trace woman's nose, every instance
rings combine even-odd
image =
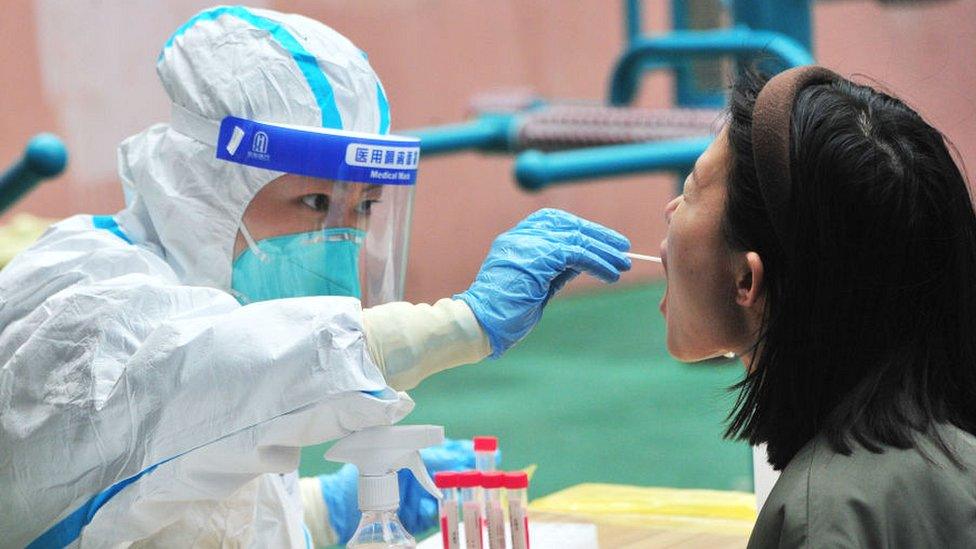
[[[667,204],[664,211],[665,219],[667,223],[670,223],[673,213],[682,199],[682,195],[677,196]]]

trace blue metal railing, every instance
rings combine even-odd
[[[515,176],[522,189],[533,191],[539,190],[553,184],[600,177],[607,177],[654,171],[682,171],[690,168],[712,141],[711,136],[686,139],[608,146],[549,153],[537,151],[527,151],[517,156],[515,164]]]
[[[732,29],[712,31],[675,31],[659,37],[644,38],[634,41],[618,61],[612,73],[609,102],[615,105],[625,105],[630,103],[636,94],[640,80],[650,61],[669,65],[691,57],[710,57],[732,56],[737,58],[767,55],[781,62],[784,68],[814,63],[812,55],[798,42],[780,33],[752,30],[741,26]]]
[[[8,209],[21,198],[33,189],[42,180],[56,176],[62,172],[67,164],[68,156],[67,151],[62,141],[52,134],[43,133],[36,136],[29,141],[21,159],[16,162],[0,176],[0,213]]]
[[[641,0],[626,0],[625,5],[625,15],[624,19],[625,27],[625,33],[627,38],[628,44],[642,36],[642,4]]]
[[[421,138],[421,154],[425,156],[446,154],[466,150],[478,150],[484,152],[508,152],[514,149],[514,142],[518,121],[514,114],[484,114],[469,122],[409,130],[403,133]]]

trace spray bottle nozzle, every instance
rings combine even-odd
[[[362,511],[396,509],[399,499],[396,471],[406,468],[411,470],[418,481],[429,493],[438,498],[443,497],[428,473],[419,452],[420,449],[441,444],[444,440],[444,427],[431,425],[406,425],[375,427],[352,433],[339,441],[324,455],[328,460],[355,464],[359,468],[360,480],[360,507]]]

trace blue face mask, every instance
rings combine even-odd
[[[248,246],[234,262],[232,274],[232,287],[239,302],[248,303],[273,299],[308,296],[347,296],[361,298],[359,275],[359,252],[366,233],[357,229],[340,228],[285,235],[264,239],[256,242],[257,253]]]

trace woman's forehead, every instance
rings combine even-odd
[[[725,124],[715,139],[698,159],[693,169],[695,184],[700,188],[724,182],[727,177],[730,154],[728,135],[728,126]]]

